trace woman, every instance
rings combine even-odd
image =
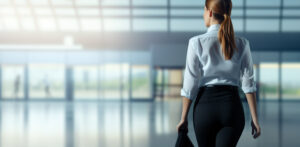
[[[246,38],[234,36],[234,32],[230,16],[232,7],[231,0],[205,0],[204,17],[205,24],[208,28],[206,33],[190,38],[187,53],[186,63],[183,86],[181,90],[181,96],[183,96],[183,103],[181,120],[177,126],[177,131],[188,128],[187,115],[192,101],[195,100],[193,115],[194,130],[196,135],[197,142],[199,147],[224,146],[229,147],[236,146],[245,125],[245,119],[243,107],[239,96],[238,89],[240,85],[243,91],[246,95],[250,110],[252,119],[251,124],[253,137],[256,138],[260,135],[261,131],[258,121],[256,106],[256,85],[254,79],[253,65],[249,42]]]

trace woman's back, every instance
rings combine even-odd
[[[218,37],[219,24],[216,24],[209,27],[206,33],[192,37],[189,41],[189,44],[187,53],[186,70],[184,76],[184,85],[181,91],[182,96],[189,96],[192,100],[197,92],[198,87],[205,85],[211,84],[220,85],[229,84],[227,85],[241,86],[241,87],[245,93],[255,91],[254,74],[252,66],[253,66],[249,42],[246,38],[236,36],[235,40],[238,51],[234,51],[232,58],[229,60],[225,60]],[[192,81],[196,82],[197,87],[192,87],[193,82]]]

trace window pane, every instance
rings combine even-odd
[[[73,18],[59,18],[58,21],[60,28],[62,31],[79,31],[79,27],[77,21],[77,19]]]
[[[52,15],[52,12],[50,8],[34,8],[35,11],[33,12],[37,15]]]
[[[3,65],[2,68],[2,98],[6,99],[7,98],[13,98],[20,99],[24,98],[24,66],[20,65]]]
[[[22,24],[21,22],[22,26],[22,29],[25,30],[35,30],[36,28],[34,21],[35,20],[31,17],[22,17],[21,20]]]
[[[198,16],[199,18],[202,17],[203,13],[203,10],[201,9],[171,9],[170,13],[171,15],[171,17],[175,15],[176,16]]]
[[[122,68],[121,70],[122,82],[121,86],[122,94],[122,98],[125,99],[129,99],[129,92],[130,88],[129,90],[130,85],[128,84],[130,84],[129,81],[129,64],[127,63],[123,63],[121,64]]]
[[[101,3],[103,6],[128,6],[129,4],[129,0],[102,0]]]
[[[163,82],[162,84],[163,76],[163,69],[159,68],[155,68],[156,75],[155,80],[155,87],[153,88],[157,88],[152,90],[156,93],[154,94],[157,98],[158,97],[161,95],[162,91],[162,89],[163,85],[162,87]]]
[[[129,9],[119,9],[107,8],[103,8],[102,12],[103,14],[103,16],[122,16],[126,15],[124,16],[129,16]]]
[[[106,99],[120,99],[121,97],[121,93],[120,89],[121,85],[121,66],[120,64],[112,63],[110,64],[105,64],[100,66],[100,82],[101,98]]]
[[[55,5],[66,5],[64,6],[68,5],[72,5],[74,3],[72,1],[68,0],[52,0],[52,4]]]
[[[72,8],[56,8],[55,11],[56,14],[59,15],[66,15],[75,16],[75,10]]]
[[[100,14],[100,10],[99,9],[91,8],[81,8],[78,10],[78,14],[81,16],[99,16]]]
[[[1,0],[0,3],[1,4],[10,4],[10,1],[8,0]]]
[[[284,0],[283,3],[284,1],[284,6],[300,6],[300,1],[298,0]]]
[[[181,87],[176,86],[166,85],[164,88],[164,98],[176,98],[180,97],[180,93]]]
[[[64,98],[65,96],[65,70],[64,65],[58,64],[33,64],[29,65],[29,98],[37,99],[44,98]]]
[[[246,22],[246,31],[253,32],[257,31],[262,32],[278,32],[279,30],[279,19],[247,19]]]
[[[77,0],[75,1],[76,5],[81,6],[95,6],[99,5],[99,0]]]
[[[204,21],[199,19],[171,19],[171,31],[202,31],[206,30],[206,28],[204,24]]]
[[[256,83],[257,85],[258,83],[257,70],[257,64],[253,64],[253,65],[254,79]],[[258,85],[255,86],[258,87]]]
[[[232,4],[233,8],[236,6],[243,6],[243,4],[244,0],[232,0]]]
[[[0,12],[0,13],[2,16],[7,15],[15,15],[15,11],[14,11],[13,7],[1,7]]]
[[[295,9],[297,10],[293,9],[292,10],[286,9],[284,9],[283,12],[283,19],[285,15],[286,16],[300,16],[300,10],[298,9],[299,10]]]
[[[182,87],[182,81],[183,83],[182,74],[183,74],[181,70],[173,69],[169,69],[165,71],[165,83],[164,94],[165,96],[169,96],[173,97],[176,96],[180,97],[180,90]]]
[[[166,31],[167,29],[167,20],[165,19],[134,19],[133,22],[133,29],[136,31]]]
[[[74,98],[77,99],[97,99],[98,97],[98,74],[98,70],[97,66],[75,66],[74,69],[74,77]]]
[[[80,19],[81,25],[81,29],[84,31],[101,31],[101,20],[98,18],[82,18]]]
[[[152,5],[150,6],[156,5],[160,6],[165,5],[167,5],[167,0],[132,0],[133,5]]]
[[[48,18],[42,17],[44,18],[40,18],[38,19],[39,29],[43,31],[55,31],[57,30],[57,26],[56,25],[53,17],[46,17]]]
[[[299,79],[300,71],[300,63],[282,63],[282,94],[284,99],[299,99],[300,97],[300,77]]]
[[[22,16],[31,16],[32,14],[30,9],[26,7],[17,7],[18,14]]]
[[[265,10],[247,9],[249,10],[246,10],[246,16],[279,16],[280,12],[280,11],[279,9]]]
[[[298,33],[300,30],[300,26],[299,28],[300,24],[300,20],[294,19],[283,19],[282,22],[282,31],[289,32],[293,32],[297,31]]]
[[[247,0],[246,3],[247,6],[279,6],[280,4],[280,0]]]
[[[235,17],[236,16],[242,17],[244,13],[243,9],[237,9],[233,8],[231,13],[231,17]]]
[[[244,25],[243,27],[244,22],[243,19],[232,19],[233,27],[234,27],[234,31],[239,32],[243,31]]]
[[[48,0],[30,0],[31,4],[36,5],[48,5]]]
[[[171,2],[171,6],[204,6],[204,1],[202,0],[201,1],[197,0],[170,0]]]
[[[129,31],[129,19],[127,18],[104,18],[104,27],[105,31]]]
[[[156,71],[156,77],[155,81],[156,79],[156,84],[161,85],[162,83],[163,78],[162,75],[163,77],[162,73],[163,75],[163,70],[159,68],[157,68]]]
[[[150,69],[148,65],[133,65],[132,68],[132,98],[136,98],[140,99],[140,98],[144,99],[148,99],[151,98],[150,87]]]
[[[278,99],[279,95],[279,91],[278,87],[279,83],[278,79],[279,73],[278,75],[279,67],[278,63],[261,63],[260,66],[260,96],[261,98],[272,99]]]
[[[136,16],[143,16],[147,15],[152,16],[166,16],[167,14],[167,9],[133,9],[133,15]]]
[[[4,29],[10,31],[16,31],[20,29],[18,23],[19,21],[14,17],[2,17]]]
[[[27,0],[14,0],[14,3],[17,5],[26,5],[27,4]]]

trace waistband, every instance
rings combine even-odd
[[[203,89],[223,89],[226,90],[224,89],[228,90],[226,89],[231,90],[238,90],[238,86],[232,85],[219,85],[210,84],[202,86]]]
[[[196,104],[198,103],[217,102],[233,101],[237,101],[240,100],[238,94],[238,86],[225,84],[219,85],[221,84],[216,85],[212,84],[207,85],[201,86],[196,99]]]

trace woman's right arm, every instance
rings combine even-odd
[[[256,93],[254,92],[250,93],[245,93],[247,101],[248,101],[248,103],[251,115],[252,121],[251,120],[252,134],[254,138],[257,138],[259,136],[260,136],[261,131],[260,126],[258,122],[257,110],[256,103],[257,103],[256,100]]]
[[[241,64],[242,85],[242,89],[246,96],[248,103],[252,119],[251,121],[252,133],[253,137],[256,138],[260,135],[261,131],[258,121],[257,111],[256,104],[256,83],[254,79],[254,74],[252,57],[251,52],[249,40],[245,39],[245,51],[242,57]]]

